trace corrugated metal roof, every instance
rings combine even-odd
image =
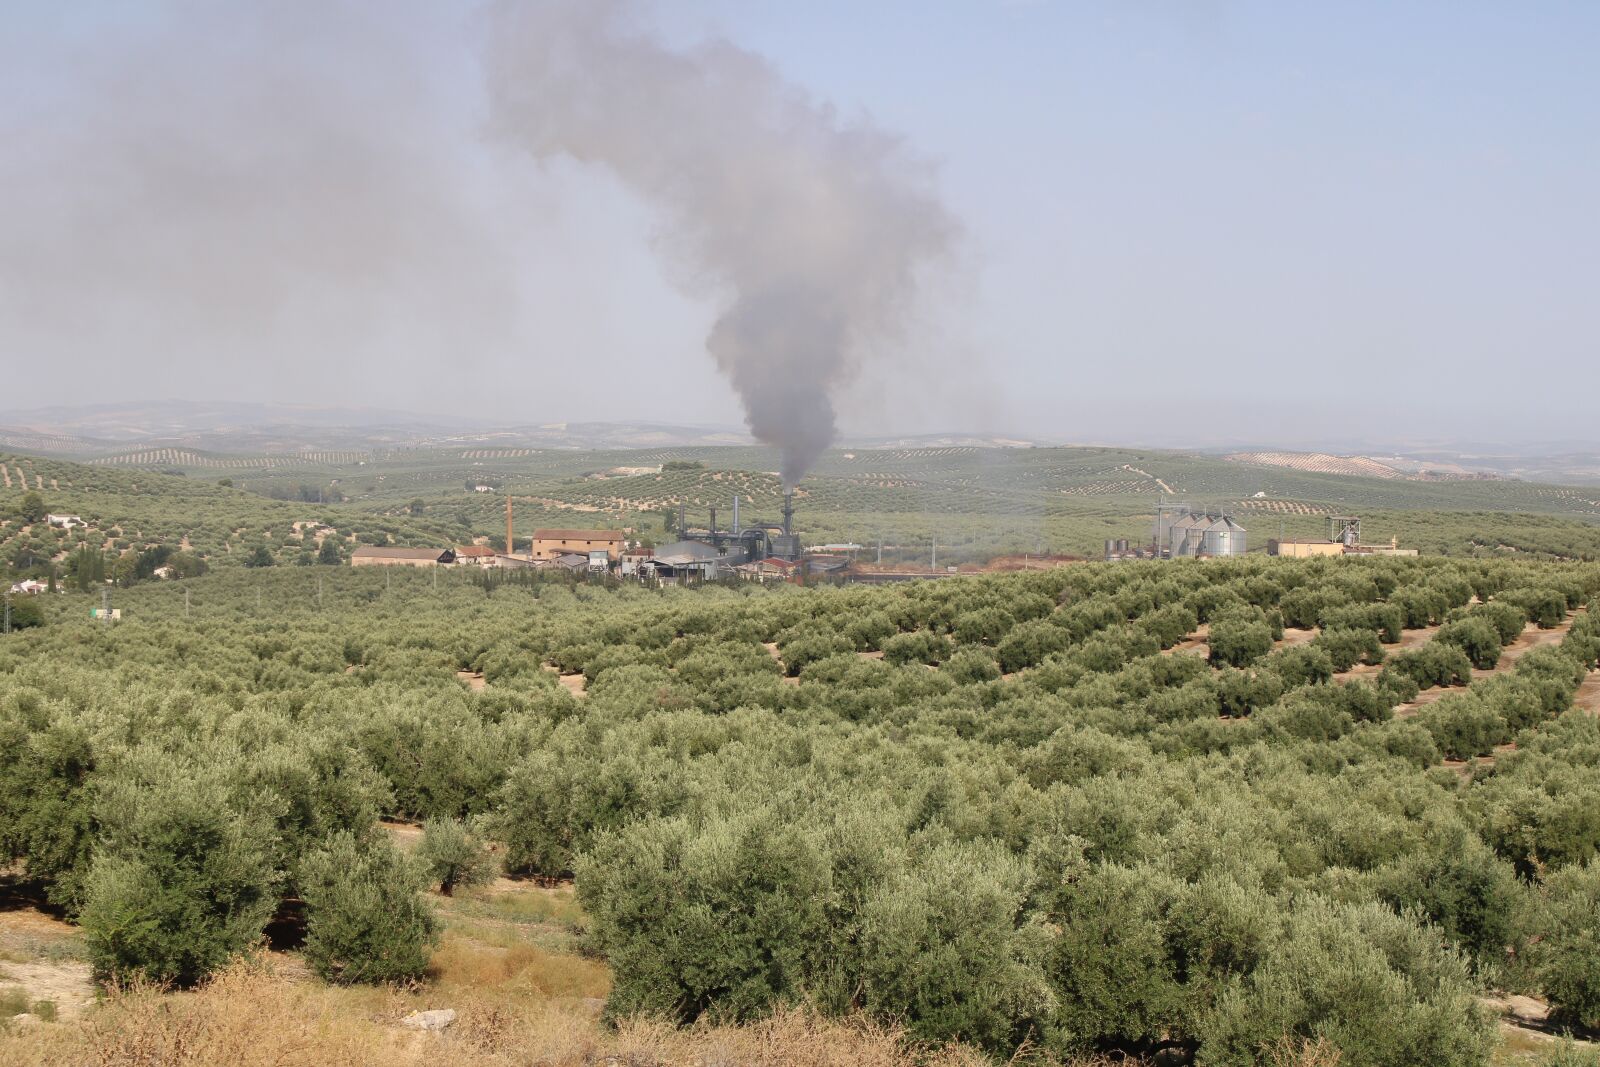
[[[686,556],[697,561],[710,561],[722,558],[723,554],[712,546],[696,541],[685,540],[659,546],[654,556],[659,561],[670,555]]]

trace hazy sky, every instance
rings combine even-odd
[[[913,2],[689,0],[638,5],[637,19],[678,50],[725,38],[835,114],[838,127],[898,134],[954,225],[949,252],[928,263],[896,334],[875,339],[860,384],[840,398],[841,423],[851,430],[989,429],[1081,440],[1170,443],[1255,439],[1331,444],[1357,437],[1600,440],[1596,382],[1600,352],[1600,4],[1564,3]],[[707,352],[718,287],[673,247],[662,210],[607,171],[559,157],[534,160],[491,109],[482,56],[503,25],[491,8],[418,2],[108,3],[7,0],[0,52],[0,347],[10,406],[171,397],[304,400],[481,414],[520,422],[645,419],[739,425],[742,409]]]

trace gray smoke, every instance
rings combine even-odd
[[[566,157],[605,168],[664,213],[664,245],[714,289],[725,308],[706,341],[709,351],[741,397],[752,435],[782,450],[784,480],[793,485],[836,436],[833,394],[852,379],[861,361],[891,342],[917,287],[919,269],[947,252],[956,227],[929,187],[927,168],[895,137],[865,122],[848,122],[782,80],[763,59],[721,40],[677,52],[631,22],[629,6],[612,0],[542,0],[537,4],[506,3],[494,13],[489,69],[492,102],[498,127],[540,161]]]

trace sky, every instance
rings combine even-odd
[[[846,432],[989,431],[1070,441],[1160,445],[1586,441],[1599,447],[1600,287],[1600,6],[1587,2],[1314,3],[1195,0],[746,3],[739,0],[619,3],[617,17],[670,53],[748,58],[837,130],[885,136],[951,225],[915,262],[914,296],[861,343],[831,397]],[[523,109],[573,89],[533,80],[534,49],[506,32],[507,7],[410,1],[247,3],[7,0],[0,68],[0,360],[10,407],[178,398],[357,404],[527,423],[648,420],[738,427],[745,411],[707,344],[729,301],[715,264],[685,253],[677,210],[627,173],[571,150],[533,151],[496,105],[529,69]],[[740,157],[736,140],[708,152],[717,167]],[[672,124],[637,136],[673,139]]]

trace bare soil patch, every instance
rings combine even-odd
[[[1164,654],[1198,654],[1204,657],[1209,657],[1209,624],[1201,624],[1193,634],[1164,651]]]
[[[1574,706],[1590,714],[1600,715],[1600,669],[1590,673],[1581,685],[1575,696]]]
[[[466,683],[471,690],[476,691],[481,690],[487,685],[483,675],[479,673],[468,671],[459,671],[455,673],[459,679]]]
[[[385,819],[380,821],[380,828],[389,834],[394,844],[400,848],[409,851],[417,847],[421,842],[424,831],[421,824],[396,820]]]
[[[93,1006],[97,997],[90,964],[81,959],[81,938],[75,927],[29,906],[21,905],[12,908],[13,898],[5,898],[0,906],[9,909],[0,911],[0,994],[21,989],[29,1002],[48,1001],[54,1004],[59,1020],[75,1019]]]

